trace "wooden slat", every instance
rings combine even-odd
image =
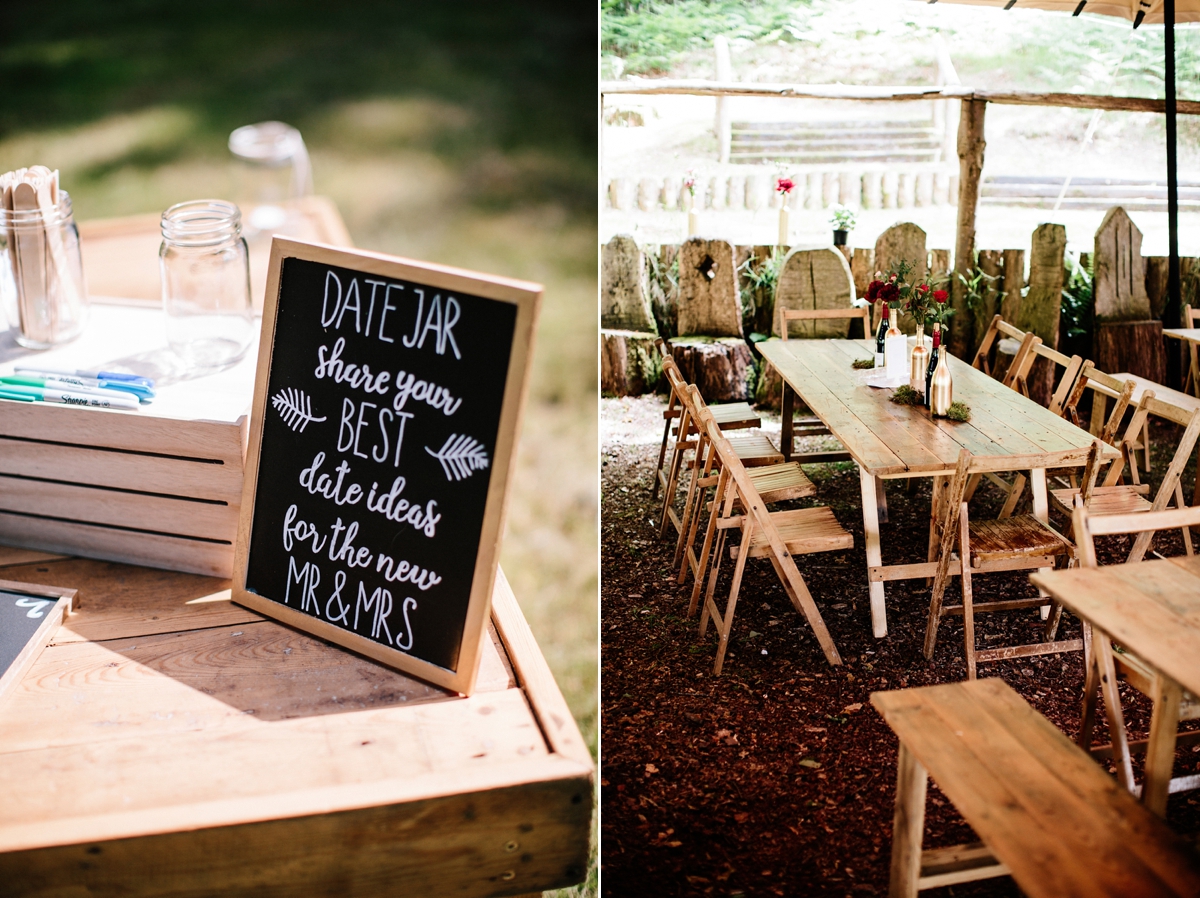
[[[72,522],[48,520],[0,511],[0,541],[13,546],[22,546],[66,554],[97,557],[212,576],[227,577],[232,576],[233,542],[223,543],[149,534]]]
[[[853,536],[840,525],[830,508],[823,506],[811,508],[783,511],[770,513],[770,519],[775,525],[780,537],[793,555],[853,548]],[[750,542],[750,557],[762,557],[771,553],[771,547],[766,534],[760,528],[753,533]],[[738,557],[740,546],[730,546],[730,554],[733,559]]]
[[[99,451],[93,447],[59,445],[0,438],[0,474],[63,480],[65,472],[87,471],[89,484],[221,501],[240,505],[242,484],[242,469],[240,464],[219,465],[202,462],[135,454],[118,451]]]
[[[1186,843],[1140,805],[1077,747],[1000,680],[977,681],[873,695],[871,701],[1000,861],[1008,866],[1021,889],[1031,896],[1062,896],[1194,894],[1200,889],[1200,868]]]
[[[0,474],[0,512],[21,513],[172,535],[222,540],[232,543],[236,536],[241,497],[231,503],[205,502],[59,482],[12,477]]]
[[[243,416],[237,424],[154,417],[152,410],[137,415],[103,409],[82,410],[73,407],[36,403],[9,403],[4,404],[4,414],[0,416],[0,437],[18,438],[71,446],[98,447],[135,453],[211,461],[241,468],[247,416]]]
[[[27,549],[5,546],[0,546],[0,567],[22,565],[37,562],[43,562],[60,560],[70,556],[54,553],[50,553]]]

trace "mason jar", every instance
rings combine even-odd
[[[160,275],[169,346],[195,372],[206,373],[229,367],[242,359],[252,341],[254,326],[251,303],[247,244],[242,236],[241,211],[232,202],[209,199],[176,204],[163,213],[161,221]]]
[[[80,334],[87,320],[88,300],[84,281],[78,229],[74,221],[71,201],[67,191],[58,190],[58,203],[30,210],[8,210],[0,206],[0,254],[4,258],[0,270],[0,302],[16,342],[25,348],[44,349],[72,340]]]

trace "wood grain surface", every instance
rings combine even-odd
[[[1200,557],[1183,557],[1101,567],[1039,572],[1031,576],[1033,582],[1078,615],[1098,627],[1135,655],[1152,663],[1155,668],[1193,694],[1200,694],[1200,654],[1195,650],[1200,641]]]
[[[1031,455],[1085,447],[1091,443],[1091,435],[958,359],[948,357],[954,381],[954,397],[971,407],[971,420],[961,424],[931,417],[927,410],[890,402],[891,390],[868,387],[860,382],[861,372],[852,369],[851,362],[869,351],[866,341],[830,340],[822,341],[765,341],[757,347],[810,409],[846,447],[859,466],[873,476],[929,476],[952,473],[960,448],[967,448],[975,455]],[[1106,446],[1104,458],[1116,458],[1117,451]]]
[[[42,558],[0,567],[5,579],[79,588],[76,610],[0,707],[0,880],[4,894],[184,895],[405,894],[511,895],[564,885],[582,878],[587,858],[593,762],[501,572],[497,582],[476,693],[470,699],[414,679],[230,603],[229,581],[89,560]]]

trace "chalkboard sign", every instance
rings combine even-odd
[[[486,627],[518,424],[527,381],[532,338],[541,286],[414,261],[275,238],[272,245],[236,556],[234,601],[444,687],[467,693],[473,688]]]
[[[10,581],[0,581],[0,699],[13,688],[36,658],[61,623],[77,591]]]

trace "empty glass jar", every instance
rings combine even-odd
[[[254,323],[252,315],[247,245],[242,236],[241,213],[235,204],[220,200],[199,200],[176,204],[163,213],[161,223],[160,274],[169,345],[196,373],[209,373],[232,365],[243,357],[253,338]]]
[[[88,303],[83,274],[78,230],[74,221],[71,200],[66,191],[58,190],[56,202],[41,208],[10,211],[0,206],[0,299],[14,337],[18,344],[31,349],[46,349],[77,337],[86,323]]]
[[[292,201],[312,193],[311,172],[308,153],[300,132],[294,127],[278,121],[268,121],[241,127],[231,133],[228,144],[230,151],[237,160],[235,198],[247,208],[247,236],[285,230],[294,211]]]

